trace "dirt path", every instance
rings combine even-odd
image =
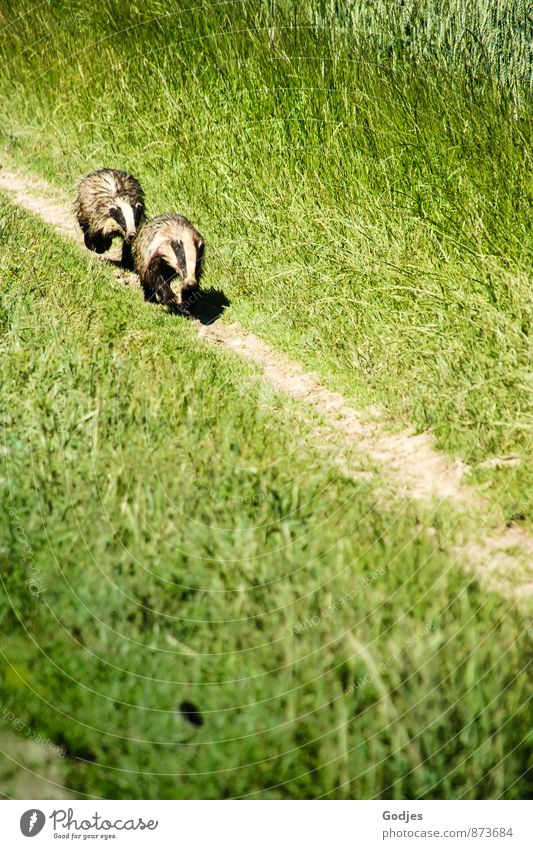
[[[228,348],[256,364],[275,388],[311,406],[331,426],[339,430],[370,458],[384,465],[406,496],[422,499],[435,498],[462,502],[467,494],[459,482],[467,468],[461,461],[451,462],[434,450],[432,436],[404,431],[396,434],[387,434],[378,423],[365,421],[365,416],[359,413],[338,393],[328,390],[315,374],[304,371],[300,366],[236,323],[229,324],[218,322],[212,325],[198,327],[200,336]]]
[[[51,194],[51,188],[43,181],[37,178],[27,176],[0,166],[0,189],[10,194],[11,200],[20,206],[38,215],[54,227],[60,234],[74,239],[81,244],[83,243],[80,230],[76,226],[73,210],[67,206],[55,202]]]
[[[404,431],[393,434],[387,433],[379,423],[358,412],[338,393],[328,390],[315,374],[308,372],[236,322],[219,321],[208,325],[197,323],[199,337],[228,349],[254,363],[276,389],[313,408],[321,417],[325,424],[343,434],[355,448],[381,464],[400,495],[411,498],[446,500],[460,507],[471,506],[476,497],[480,510],[479,496],[461,481],[468,467],[460,460],[452,461],[435,450],[432,435]],[[503,528],[489,533],[485,528],[483,543],[467,543],[457,555],[467,559],[496,588],[507,595],[533,594],[533,540],[520,528]],[[0,190],[9,194],[14,202],[41,217],[60,232],[82,244],[81,236],[70,204],[59,204],[53,199],[51,187],[40,179],[9,167],[0,167]],[[138,286],[137,276],[117,270],[116,275],[121,281]],[[514,580],[508,584],[506,577],[510,574]],[[524,567],[524,559],[530,564]]]

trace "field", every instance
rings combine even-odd
[[[125,167],[142,180],[152,215],[170,209],[187,213],[208,239],[204,287],[222,292],[228,303],[219,323],[237,321],[395,433],[409,426],[435,435],[437,450],[468,465],[469,509],[442,501],[406,499],[380,465],[295,399],[275,390],[252,363],[200,339],[193,324],[146,304],[103,263],[0,194],[1,451],[0,790],[6,797],[203,798],[520,798],[532,794],[530,577],[509,573],[507,588],[495,587],[468,553],[490,533],[532,532],[531,275],[531,18],[523,1],[314,2],[126,3],[0,3],[0,159],[45,179],[62,202],[71,202],[77,177],[98,166]]]

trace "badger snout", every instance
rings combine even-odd
[[[171,288],[174,294],[178,299],[183,296],[192,291],[195,291],[198,287],[196,280],[184,279],[183,280],[178,271],[173,278],[170,283]]]
[[[170,283],[171,290],[177,304],[185,306],[194,304],[195,300],[195,296],[199,290],[199,285],[195,278],[182,279],[178,273]]]
[[[133,242],[136,236],[136,231],[130,231],[128,232],[127,232],[123,240],[127,243],[125,244],[131,245]]]

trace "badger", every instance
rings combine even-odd
[[[115,236],[123,239],[122,262],[131,266],[131,246],[144,214],[144,193],[138,181],[132,176],[122,171],[110,169],[99,169],[82,178],[78,185],[78,192],[75,204],[77,220],[84,234],[85,245],[90,250],[102,253],[109,249]]]
[[[134,264],[144,291],[146,300],[164,304],[177,311],[188,314],[198,295],[205,241],[203,237],[186,217],[176,214],[164,214],[149,220],[141,226],[138,235],[133,244],[133,254]]]

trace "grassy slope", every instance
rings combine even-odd
[[[81,264],[75,249],[3,204],[1,248],[5,443],[2,641],[5,653],[1,699],[25,724],[69,749],[61,774],[76,791],[106,796],[263,795],[508,796],[529,794],[526,659],[521,622],[496,600],[469,586],[446,553],[451,516],[420,517],[418,510],[387,504],[374,488],[341,479],[312,445],[299,413],[284,402],[272,413],[272,398],[246,366],[198,344],[187,324],[146,308],[96,263]],[[105,162],[130,168],[143,179],[153,213],[177,207],[191,215],[211,239],[207,283],[225,289],[233,315],[361,401],[381,403],[391,417],[434,427],[442,446],[475,462],[495,453],[527,452],[530,228],[526,177],[529,116],[500,89],[431,58],[417,65],[395,45],[391,62],[358,39],[347,48],[325,31],[270,29],[252,2],[169,16],[167,5],[45,3],[17,20],[11,3],[0,42],[1,144],[71,195],[74,176]],[[485,474],[507,513],[527,512],[524,468]],[[185,698],[197,704],[206,722],[195,729],[176,710]],[[24,583],[35,569],[45,591],[35,598]],[[424,532],[429,521],[438,527],[437,540]],[[372,680],[342,695],[367,674]],[[374,578],[363,592],[361,574]],[[329,615],[334,600],[347,605]]]
[[[313,4],[322,14],[310,17],[304,4],[285,14],[289,2],[275,4],[277,26],[271,26],[266,3],[191,4],[179,14],[158,0],[140,4],[46,3],[16,17],[12,4],[5,5],[0,84],[5,96],[0,142],[19,159],[71,193],[76,176],[104,163],[127,167],[143,180],[153,213],[177,208],[188,213],[209,237],[209,281],[226,292],[233,304],[229,313],[363,403],[379,403],[391,419],[435,430],[441,449],[460,454],[474,466],[492,456],[520,455],[520,467],[474,473],[501,501],[505,517],[531,514],[530,477],[525,459],[531,449],[530,323],[531,319],[531,118],[527,107],[527,59],[526,4],[502,2],[475,5],[419,0],[420,15],[386,2],[371,5],[355,20],[356,35],[332,29],[327,3]]]
[[[28,728],[68,750],[53,774],[75,792],[111,797],[314,796],[518,796],[530,793],[527,652],[522,623],[506,604],[476,588],[446,553],[454,518],[445,514],[420,516],[420,509],[393,503],[374,485],[346,480],[325,461],[298,409],[273,397],[245,364],[199,342],[188,323],[146,306],[137,294],[114,282],[110,270],[53,234],[47,227],[0,201],[0,245],[4,451],[1,522],[2,595],[0,608],[3,728],[23,738]],[[193,702],[205,723],[196,728],[179,713],[181,701]],[[1,762],[3,793],[15,794],[12,763]],[[24,724],[18,732],[4,717],[7,709]]]

